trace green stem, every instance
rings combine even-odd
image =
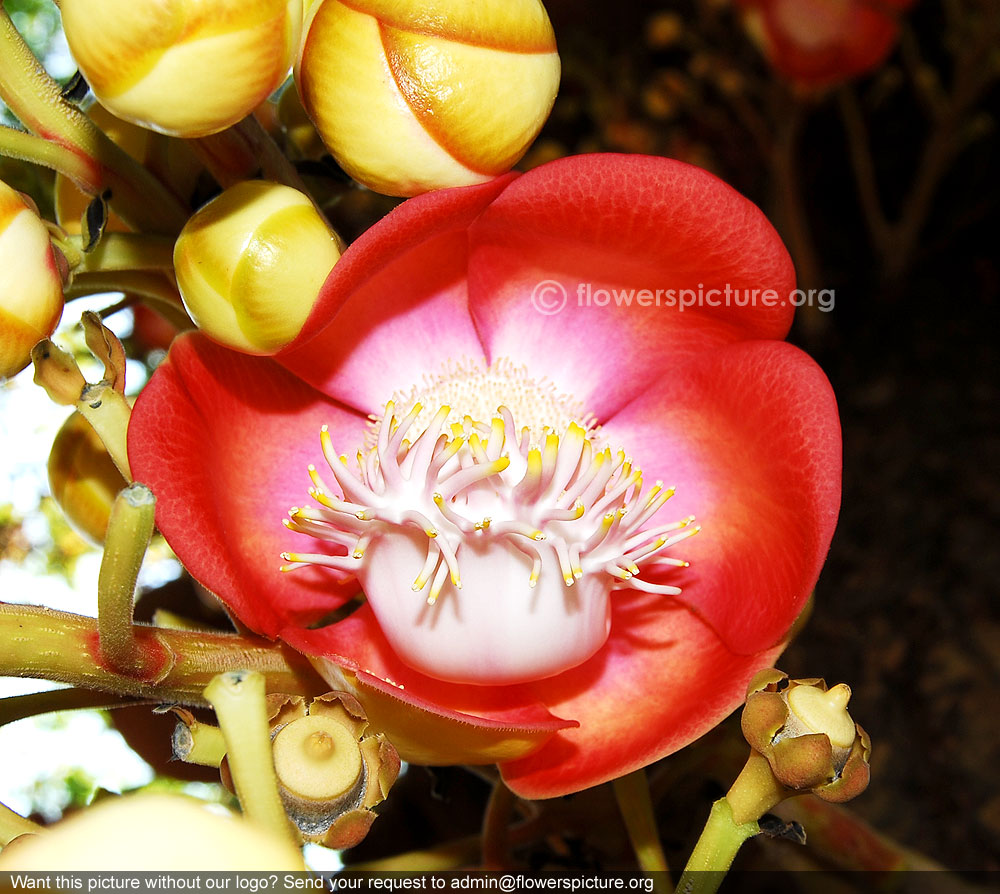
[[[160,274],[138,271],[103,271],[97,272],[82,272],[75,274],[69,287],[63,291],[67,301],[90,295],[112,292],[122,292],[127,295],[138,296],[162,315],[181,332],[195,327],[186,313],[177,290],[167,278]]]
[[[5,644],[0,656],[0,676],[41,678],[122,696],[161,702],[205,705],[203,690],[216,674],[232,668],[254,668],[266,676],[268,691],[309,697],[330,688],[315,672],[306,657],[289,648],[257,637],[215,633],[167,630],[137,625],[135,633],[145,655],[150,656],[150,666],[144,677],[118,675],[101,660],[96,619],[34,606],[0,603],[0,641]]]
[[[33,716],[59,711],[86,709],[110,709],[135,705],[143,703],[135,699],[121,699],[104,693],[83,689],[65,688],[0,699],[0,726]]]
[[[109,187],[112,192],[112,205],[122,218],[136,229],[164,233],[178,233],[188,215],[188,210],[157,178],[113,142],[80,110],[63,99],[60,86],[45,71],[12,23],[6,11],[0,8],[0,97],[31,133],[58,144],[78,155],[89,173],[85,179],[73,179],[81,189],[94,196]]]
[[[491,793],[484,816],[482,836],[482,868],[488,870],[501,870],[507,868],[509,863],[509,846],[508,831],[516,799],[514,795],[501,779],[498,778]]]
[[[43,827],[21,816],[5,805],[0,804],[0,847],[4,847],[14,839],[23,834],[44,832]]]
[[[74,151],[62,145],[8,126],[0,126],[0,155],[50,168],[67,177],[91,194],[98,191],[99,179],[95,175],[95,168]]]
[[[640,769],[614,780],[613,787],[620,811],[639,866],[646,872],[665,874],[654,876],[654,883],[665,887],[671,884],[668,874],[669,869],[659,836],[645,771]]]
[[[757,821],[739,824],[734,821],[731,806],[725,797],[714,803],[708,820],[677,885],[677,894],[713,894],[719,887],[740,848],[745,841],[759,832]]]
[[[222,730],[218,727],[198,721],[191,712],[179,707],[174,707],[173,711],[179,719],[172,738],[173,757],[187,763],[218,768],[226,755],[227,747]]]
[[[258,672],[241,670],[224,673],[215,677],[204,690],[204,696],[213,706],[226,744],[227,760],[238,799],[245,815],[274,833],[295,842],[290,823],[281,801],[273,760],[265,692],[266,682],[264,676]]]
[[[136,664],[138,649],[133,622],[134,595],[138,574],[152,534],[154,525],[155,496],[144,484],[135,483],[121,490],[113,504],[106,533],[104,551],[98,582],[98,630],[101,655],[112,668],[126,675],[131,673]]]
[[[173,238],[134,233],[114,233],[106,232],[96,246],[90,251],[83,254],[80,264],[74,272],[92,272],[137,270],[173,272]],[[83,237],[71,237],[72,243],[82,251]]]
[[[726,796],[714,803],[708,820],[685,868],[677,887],[677,894],[713,894],[720,885],[740,848],[747,839],[759,833],[758,819],[791,793],[776,780],[766,759],[758,753],[752,751],[743,769]]]
[[[131,409],[124,395],[112,386],[102,382],[85,386],[75,407],[87,420],[101,439],[115,464],[126,480],[131,481],[132,477],[128,459],[126,436]]]

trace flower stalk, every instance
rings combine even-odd
[[[509,866],[509,826],[516,800],[514,795],[501,779],[497,779],[489,799],[484,816],[482,835],[482,865],[484,870],[502,870]]]
[[[300,653],[257,637],[218,633],[167,630],[137,625],[134,633],[145,657],[155,657],[155,662],[142,677],[117,674],[100,659],[96,619],[34,606],[0,603],[0,638],[5,647],[0,656],[0,676],[41,678],[121,696],[194,705],[207,704],[202,691],[215,675],[231,667],[253,668],[265,676],[268,691],[309,696],[328,688]]]
[[[266,679],[260,672],[240,670],[217,675],[204,690],[204,697],[213,705],[226,746],[227,759],[235,790],[245,815],[269,829],[276,835],[295,840],[278,791],[278,784],[273,762],[266,701]]]
[[[660,840],[646,776],[645,769],[640,769],[615,779],[613,785],[616,799],[638,864],[646,872],[667,874],[669,869]],[[654,884],[666,889],[670,884],[668,875],[654,875]]]
[[[50,168],[67,177],[90,193],[97,193],[100,179],[95,176],[93,167],[82,156],[65,146],[19,130],[8,126],[0,126],[0,155]]]
[[[219,727],[198,721],[190,711],[180,707],[173,707],[173,712],[179,718],[172,737],[172,749],[174,758],[188,763],[218,768],[226,754],[225,737]]]
[[[708,820],[680,879],[676,890],[678,894],[713,894],[719,887],[742,844],[748,839],[759,833],[759,826],[756,820],[740,823],[736,821],[728,796],[714,803]]]
[[[142,483],[133,483],[119,493],[113,504],[105,538],[105,547],[98,582],[98,628],[101,656],[113,668],[123,674],[129,674],[137,665],[139,648],[133,624],[134,593],[138,574],[154,528],[155,498],[151,491]]]
[[[59,348],[47,338],[38,342],[30,353],[35,367],[34,382],[45,389],[51,399],[58,404],[75,407],[91,425],[100,437],[113,461],[125,479],[131,482],[132,478],[127,449],[127,430],[131,408],[124,395],[125,375],[125,354],[120,342],[93,312],[85,312],[82,321],[88,346],[104,366],[104,377],[96,384],[88,384],[79,369],[73,356]]]
[[[73,272],[134,271],[173,271],[173,238],[146,234],[106,232],[96,246],[89,252],[83,251],[84,241],[82,237],[70,237],[71,244],[81,251],[82,258]]]

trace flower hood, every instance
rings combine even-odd
[[[331,682],[358,695],[375,727],[383,727],[405,759],[421,762],[499,762],[508,785],[526,798],[562,795],[621,775],[689,744],[738,706],[753,672],[772,663],[815,584],[835,526],[840,494],[840,433],[833,392],[817,365],[783,340],[791,323],[794,271],[781,241],[759,210],[710,173],[663,158],[594,155],[567,159],[476,186],[430,193],[403,204],[355,242],[336,265],[300,338],[275,358],[250,357],[219,347],[198,334],[180,337],[137,401],[128,433],[133,473],[157,493],[159,527],[193,576],[220,597],[242,624],[308,654]],[[313,565],[283,575],[279,555],[290,550],[336,553],[332,546],[282,527],[283,515],[308,501],[309,464],[322,464],[319,431],[325,424],[337,449],[351,455],[371,439],[369,414],[381,415],[388,400],[457,365],[484,368],[499,361],[567,395],[597,419],[594,437],[623,448],[647,479],[676,484],[670,518],[697,515],[704,531],[676,548],[691,567],[675,568],[663,581],[679,586],[679,596],[623,588],[610,593],[607,640],[583,663],[542,678],[495,685],[448,681],[417,670],[394,649],[369,600],[337,621],[335,613],[359,592],[353,576]],[[699,306],[682,306],[670,289],[708,296]],[[460,598],[503,599],[506,593],[465,590]],[[559,625],[549,635],[560,646]]]

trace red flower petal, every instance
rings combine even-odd
[[[446,683],[424,676],[401,663],[386,640],[370,608],[366,604],[340,623],[316,629],[287,626],[280,637],[302,653],[322,659],[321,668],[332,685],[357,691],[374,726],[386,732],[404,760],[416,763],[493,763],[534,751],[557,730],[575,726],[575,721],[556,718],[529,688],[521,687],[484,687]]]
[[[666,522],[694,514],[703,531],[673,548],[672,554],[691,562],[691,567],[668,578],[684,590],[678,598],[707,620],[733,652],[749,655],[770,647],[783,637],[802,609],[827,554],[839,510],[841,464],[840,429],[834,395],[820,368],[806,355],[784,342],[743,342],[680,363],[663,380],[606,423],[602,432],[614,443],[619,442],[643,471],[647,486],[657,479],[677,487],[677,494],[660,513]]]
[[[537,168],[510,184],[471,227],[472,249],[469,274],[470,307],[490,359],[508,357],[570,393],[603,420],[673,366],[679,356],[742,338],[784,338],[791,323],[793,306],[710,307],[671,308],[667,290],[755,290],[786,298],[796,286],[789,256],[775,230],[753,204],[711,174],[681,162],[652,157],[594,155],[565,159]],[[579,306],[578,290],[589,287],[592,301],[598,289],[634,290],[662,290],[660,306],[641,306],[632,295],[632,306]],[[563,309],[550,315],[539,311],[546,300],[557,305],[565,295]],[[555,283],[547,293],[532,292],[545,282]]]
[[[306,466],[320,458],[319,429],[324,423],[351,448],[363,442],[367,419],[337,406],[267,358],[250,357],[224,349],[197,334],[176,339],[168,357],[139,396],[129,426],[129,459],[135,478],[151,487],[157,498],[156,524],[194,577],[224,601],[246,626],[270,636],[287,623],[308,623],[332,609],[357,590],[356,583],[343,590],[332,572],[311,566],[288,575],[278,572],[282,550],[306,551],[307,540],[284,529],[282,519],[292,505],[305,505],[309,483]]]
[[[361,236],[336,264],[299,339],[277,358],[283,365],[320,390],[366,413],[379,412],[395,389],[405,389],[422,382],[425,374],[440,372],[448,359],[483,358],[483,349],[467,310],[467,227],[515,175],[508,175],[478,186],[435,191],[405,202]]]
[[[729,652],[714,633],[688,611],[644,594],[621,595],[614,608],[613,625],[628,632],[614,637],[599,654],[579,668],[534,685],[534,691],[555,713],[578,720],[580,727],[558,731],[542,748],[522,759],[500,766],[506,784],[520,796],[533,799],[557,796],[614,779],[678,750],[713,728],[743,701],[746,685],[756,671],[774,663],[783,645],[755,655],[741,656]]]

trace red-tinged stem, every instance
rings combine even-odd
[[[280,644],[256,637],[135,626],[136,641],[144,659],[141,672],[129,677],[115,672],[100,657],[97,620],[41,607],[0,603],[0,640],[5,644],[0,659],[0,676],[46,679],[122,696],[169,703],[207,704],[202,691],[215,675],[233,669],[256,669],[265,675],[268,692],[312,696],[325,691],[330,687],[318,676],[304,656]]]
[[[88,169],[86,177],[81,170],[72,179],[85,192],[94,196],[106,188],[111,190],[111,204],[123,219],[137,229],[169,234],[179,232],[189,212],[160,181],[113,142],[82,112],[62,97],[60,87],[45,71],[12,23],[6,11],[0,8],[0,97],[29,131],[78,155],[82,166]]]
[[[11,127],[0,126],[0,154],[15,159],[44,166],[64,175],[92,194],[99,191],[99,182],[94,165],[70,148]]]

